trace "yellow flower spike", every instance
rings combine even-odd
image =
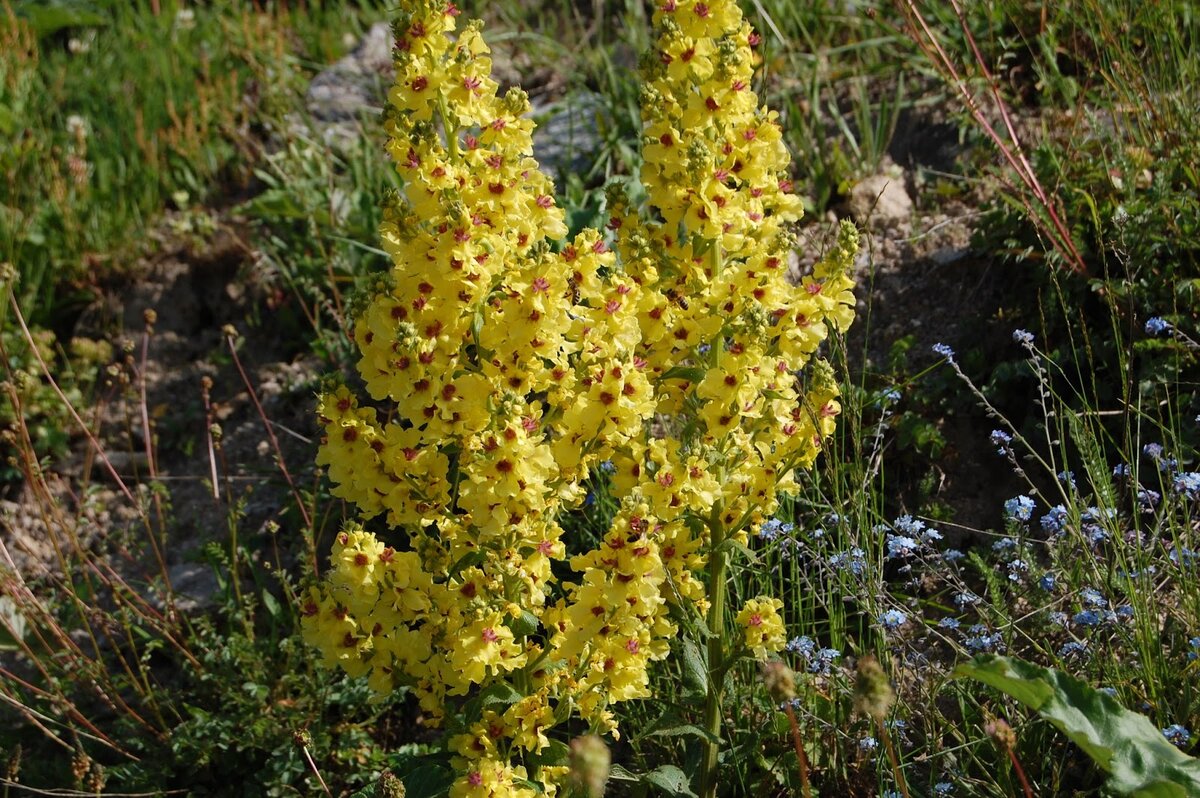
[[[552,797],[567,768],[547,764],[530,773],[517,764],[526,753],[547,752],[551,728],[573,711],[599,733],[618,735],[613,705],[648,695],[650,664],[668,655],[680,606],[704,613],[712,631],[709,661],[724,662],[726,541],[745,543],[746,528],[776,511],[779,491],[795,489],[792,468],[811,464],[838,415],[836,383],[816,355],[826,337],[854,319],[851,271],[858,237],[850,226],[801,287],[784,278],[800,205],[787,178],[788,156],[776,113],[761,107],[752,87],[756,37],[731,1],[666,0],[656,10],[655,51],[643,91],[645,208],[610,191],[608,231],[583,230],[566,242],[566,218],[533,158],[528,97],[516,88],[499,98],[479,24],[455,25],[456,10],[443,0],[406,0],[396,30],[396,79],[385,118],[387,150],[404,187],[386,201],[379,236],[393,266],[357,310],[354,337],[370,407],[346,387],[331,387],[319,399],[324,436],[318,462],[328,469],[335,495],[355,503],[362,519],[381,514],[404,534],[371,536],[352,523],[339,535],[326,581],[303,596],[301,625],[325,662],[365,676],[376,691],[409,685],[431,722],[463,711],[480,691],[504,682],[519,696],[509,705],[463,719],[467,732],[451,739],[457,773],[452,796],[526,796],[530,780]],[[593,551],[568,551],[558,519],[584,502],[596,479],[620,505],[608,532]],[[760,597],[738,612],[738,635],[757,656],[782,644],[778,602]],[[722,716],[714,693],[704,711],[710,729]],[[795,372],[807,365],[814,373],[803,396]],[[706,797],[716,759],[706,750]]]

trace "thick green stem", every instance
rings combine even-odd
[[[700,787],[700,798],[714,798],[717,790],[717,775],[722,719],[721,697],[725,673],[724,628],[727,554],[724,545],[724,531],[722,525],[715,512],[711,526],[712,544],[708,564],[710,601],[708,624],[710,636],[708,642],[708,688],[705,710],[705,727],[712,738],[707,742],[702,765]]]
[[[724,544],[727,531],[721,519],[722,508],[719,502],[712,510],[708,523],[710,539],[708,570],[710,606],[708,616],[708,680],[705,713],[705,727],[710,736],[705,748],[700,781],[700,798],[715,798],[718,782],[717,774],[722,722],[721,700],[725,675],[728,669],[725,662],[725,617],[727,553]],[[712,242],[708,255],[713,280],[722,272],[723,263],[720,240]],[[713,368],[717,367],[724,347],[719,339],[713,345]]]

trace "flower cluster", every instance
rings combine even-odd
[[[788,159],[775,114],[760,107],[751,86],[756,38],[732,1],[667,0],[656,13],[656,49],[643,94],[646,208],[613,194],[607,231],[585,230],[570,238],[550,182],[533,161],[528,98],[516,88],[499,98],[478,21],[459,26],[456,9],[442,0],[413,0],[396,23],[396,79],[386,116],[389,150],[405,189],[388,201],[380,234],[394,267],[359,310],[354,335],[369,403],[344,384],[330,385],[319,400],[325,435],[318,462],[327,467],[335,495],[355,504],[363,520],[382,515],[395,532],[390,545],[353,523],[339,533],[328,578],[305,596],[305,633],[327,663],[367,677],[380,693],[407,684],[432,720],[461,711],[463,732],[450,739],[458,773],[451,796],[532,796],[531,781],[553,796],[567,766],[548,760],[549,730],[575,712],[599,733],[617,734],[611,704],[648,695],[648,665],[669,653],[671,604],[705,613],[710,600],[702,573],[721,540],[744,540],[771,516],[795,469],[811,465],[840,412],[831,368],[812,358],[822,341],[854,318],[849,269],[858,244],[853,226],[843,226],[837,244],[799,286],[784,278],[800,204],[785,178]],[[619,510],[596,549],[571,555],[558,519],[585,504],[591,473],[604,472]],[[779,601],[749,600],[736,617],[747,649],[762,658],[786,645]],[[502,683],[509,698],[469,710],[465,699]]]

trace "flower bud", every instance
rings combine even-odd
[[[766,664],[763,668],[763,682],[773,701],[777,704],[781,704],[794,698],[796,694],[794,673],[786,664],[780,661],[773,661]]]
[[[876,657],[868,654],[858,660],[855,687],[855,706],[858,711],[872,718],[878,723],[882,722],[895,703],[896,697],[887,675]]]
[[[587,798],[602,798],[609,775],[611,763],[611,755],[606,744],[597,735],[587,735],[575,738],[571,743],[569,759],[571,783]]]
[[[405,798],[406,792],[405,786],[401,780],[389,771],[384,771],[379,777],[377,795],[381,798]]]
[[[1011,751],[1015,749],[1016,743],[1016,736],[1014,731],[1006,721],[1000,718],[991,718],[984,726],[984,731],[990,736],[997,747],[1004,751]]]

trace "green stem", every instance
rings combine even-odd
[[[710,535],[710,545],[708,566],[710,605],[708,616],[708,685],[705,709],[705,727],[709,733],[709,740],[706,744],[700,777],[700,798],[715,798],[718,784],[717,774],[722,726],[722,712],[721,701],[724,678],[728,669],[725,661],[726,653],[724,649],[727,553],[725,548],[726,530],[721,519],[722,507],[719,501],[712,509],[708,524]],[[708,253],[714,280],[720,273],[723,265],[720,240],[713,242]],[[720,354],[723,349],[722,341],[714,342],[712,368],[718,367]]]
[[[708,617],[709,636],[708,645],[708,667],[709,671],[708,690],[705,708],[705,727],[710,735],[703,757],[700,784],[700,798],[714,798],[716,794],[718,761],[722,721],[721,700],[724,677],[727,671],[724,661],[724,618],[725,612],[727,555],[724,545],[724,530],[719,518],[719,510],[715,508],[709,525],[712,543],[708,562],[710,596],[711,600]]]

